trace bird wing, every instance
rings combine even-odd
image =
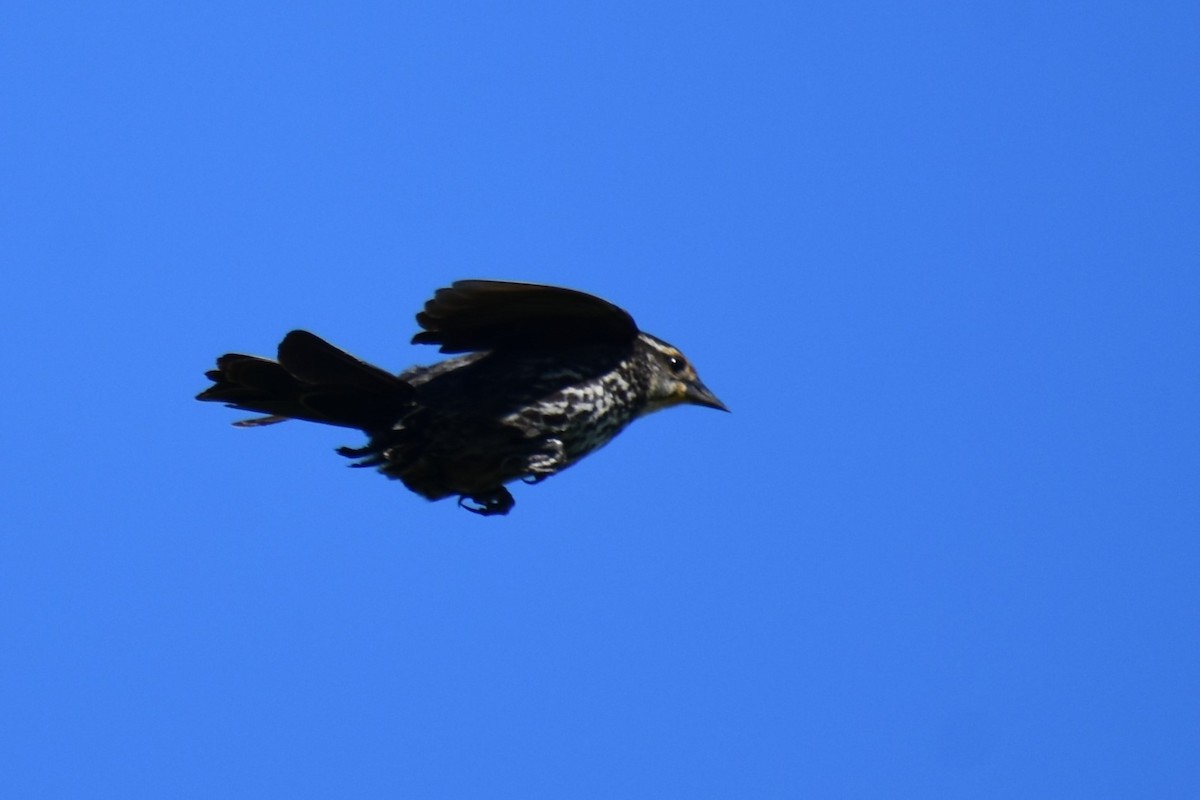
[[[424,330],[413,337],[413,344],[438,344],[443,353],[457,353],[481,350],[538,348],[571,345],[606,344],[629,345],[636,339],[638,329],[632,317],[621,308],[598,297],[570,289],[535,284],[483,280],[462,280],[437,291],[417,316],[417,322]]]

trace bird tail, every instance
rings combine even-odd
[[[359,360],[311,333],[298,330],[288,333],[279,346],[277,360],[230,353],[218,358],[216,368],[205,374],[214,384],[196,396],[198,400],[226,403],[230,407],[269,415],[236,423],[241,426],[256,426],[297,419],[370,431],[388,428],[412,408],[415,394],[410,384],[386,371]]]

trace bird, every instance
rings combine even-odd
[[[233,423],[240,427],[257,427],[293,419],[361,430],[368,439],[363,447],[338,447],[337,453],[353,460],[351,466],[373,468],[431,501],[457,496],[459,506],[482,516],[506,515],[516,504],[506,485],[513,482],[538,483],[604,446],[636,418],[683,403],[729,411],[701,380],[681,350],[638,328],[629,312],[599,297],[559,286],[471,278],[437,290],[415,317],[419,328],[411,343],[436,346],[451,358],[395,374],[360,360],[306,330],[292,330],[279,344],[276,359],[233,353],[222,355],[206,376],[212,383],[196,399],[265,415]]]

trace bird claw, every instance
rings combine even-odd
[[[520,476],[520,480],[527,485],[537,484],[561,470],[566,466],[565,449],[561,440],[555,439],[548,439],[543,443],[541,448],[530,455],[517,460],[511,459],[505,462],[507,466],[511,464],[519,469],[524,469],[525,473]]]
[[[483,516],[506,515],[515,505],[515,501],[509,492],[502,486],[496,489],[472,495],[461,495],[458,501],[458,505],[466,510]]]

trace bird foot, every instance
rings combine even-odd
[[[565,449],[561,440],[555,439],[547,439],[542,445],[540,449],[525,457],[515,460],[510,459],[505,462],[506,467],[515,466],[517,471],[524,471],[519,480],[529,485],[537,484],[554,474],[562,470],[566,464]]]
[[[505,488],[499,487],[493,490],[472,495],[461,495],[457,505],[469,511],[484,516],[505,515],[515,506],[515,500]]]

